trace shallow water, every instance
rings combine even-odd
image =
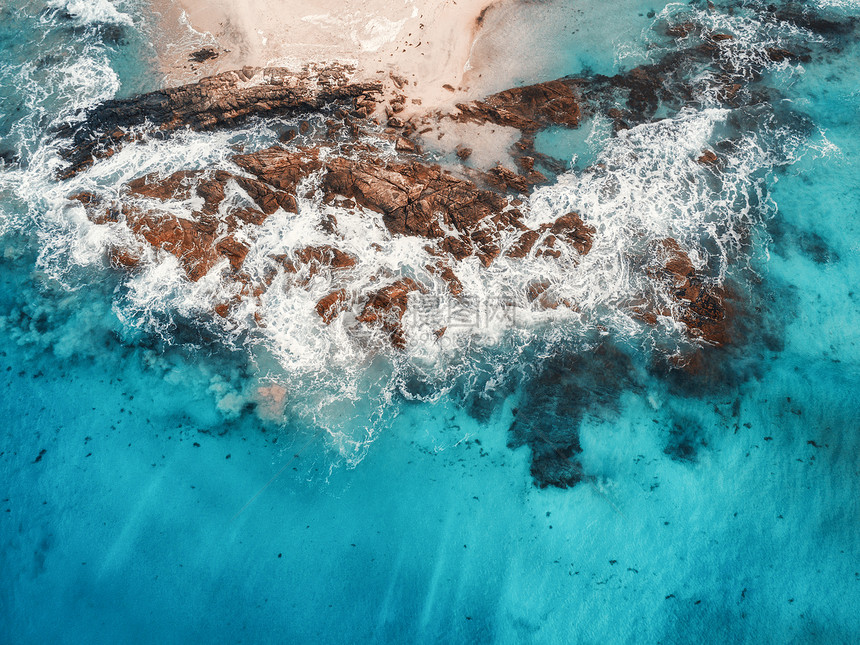
[[[587,315],[560,317],[526,309],[464,327],[442,348],[419,339],[446,311],[444,303],[407,323],[413,341],[405,356],[354,340],[346,328],[327,329],[301,314],[312,293],[264,303],[261,312],[275,322],[266,334],[209,323],[200,311],[217,283],[188,286],[170,260],[159,259],[131,278],[108,268],[103,259],[107,239],[64,199],[75,190],[110,187],[155,169],[169,172],[190,162],[225,163],[231,142],[262,148],[276,137],[269,124],[130,147],[64,186],[53,181],[54,145],[45,133],[53,120],[100,99],[156,88],[161,83],[148,45],[153,23],[141,2],[51,3],[17,0],[3,7],[0,124],[5,163],[0,170],[0,419],[0,580],[0,641],[17,643],[62,642],[729,642],[853,643],[860,637],[860,491],[858,486],[860,357],[860,91],[860,33],[802,33],[766,22],[753,3],[692,12],[739,36],[738,57],[780,39],[809,44],[810,61],[769,67],[754,85],[772,97],[767,111],[724,110],[702,100],[616,136],[599,120],[572,132],[548,131],[537,140],[539,150],[569,162],[571,169],[533,197],[530,216],[537,222],[574,208],[599,231],[593,253],[549,277],[561,295],[575,299]],[[667,368],[665,356],[687,346],[669,323],[652,329],[632,321],[622,301],[642,288],[622,250],[671,234],[696,249],[696,264],[730,280],[739,314],[730,347],[705,351],[705,368],[695,375]],[[605,3],[578,3],[569,23],[584,39],[560,31],[562,3],[508,5],[494,33],[510,30],[519,16],[560,53],[522,71],[524,84],[589,69],[606,74],[656,58],[674,45],[651,28],[665,7],[624,2],[608,14]],[[465,271],[463,281],[488,310],[536,268],[510,266],[487,275]],[[385,247],[372,261],[408,274],[420,245],[381,239]],[[257,252],[302,241],[311,228],[302,219],[277,221]],[[717,184],[688,157],[728,138],[727,166]],[[554,471],[560,449],[582,480],[571,488],[539,487]],[[855,2],[815,2],[828,20],[860,15]],[[370,244],[356,224],[354,244]]]

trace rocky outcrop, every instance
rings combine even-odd
[[[504,197],[492,191],[479,189],[474,183],[454,176],[440,167],[415,163],[410,164],[394,163],[385,165],[343,158],[337,158],[327,163],[323,189],[328,200],[338,195],[354,200],[359,206],[381,213],[383,222],[392,234],[415,236],[440,241],[440,247],[460,261],[474,253],[486,267],[499,255],[498,232],[496,224],[507,204]],[[459,235],[451,236],[445,230],[455,230]]]
[[[507,90],[490,96],[483,100],[457,106],[462,114],[462,118],[482,122],[490,122],[519,129],[523,131],[530,131],[551,125],[562,125],[573,128],[578,127],[582,118],[582,80],[577,78],[565,78],[553,81]]]
[[[717,154],[710,150],[706,150],[698,157],[697,162],[703,165],[711,165],[717,162],[718,160]]]
[[[487,157],[461,144],[450,152],[448,169],[435,165],[423,152],[404,96],[391,100],[383,123],[361,122],[374,112],[376,85],[351,84],[345,74],[244,69],[185,86],[103,104],[58,132],[68,138],[66,178],[148,129],[157,137],[184,128],[199,130],[230,126],[252,117],[322,113],[323,117],[296,123],[276,135],[282,145],[235,155],[214,168],[140,177],[122,186],[116,202],[85,192],[75,196],[96,225],[129,229],[111,238],[134,241],[107,249],[111,266],[130,271],[153,256],[173,255],[191,282],[216,269],[227,285],[212,311],[231,325],[255,307],[239,307],[271,289],[299,289],[312,322],[367,334],[371,348],[381,339],[397,349],[406,348],[412,316],[430,300],[418,296],[431,286],[441,302],[473,311],[487,304],[472,301],[486,275],[497,272],[513,279],[499,290],[497,275],[491,282],[502,304],[541,310],[578,311],[594,332],[586,351],[555,351],[520,394],[509,433],[510,446],[527,446],[532,453],[531,474],[539,486],[570,487],[594,476],[582,454],[578,428],[586,414],[609,418],[642,367],[602,337],[610,335],[599,323],[600,311],[564,297],[580,288],[588,261],[575,264],[592,252],[599,271],[606,269],[599,231],[565,207],[540,224],[531,219],[529,193],[549,176],[569,170],[568,161],[553,159],[534,150],[537,132],[550,127],[576,128],[595,115],[604,115],[618,131],[702,106],[702,86],[708,88],[708,105],[740,106],[772,100],[754,80],[768,65],[804,59],[803,50],[790,42],[753,52],[748,70],[727,52],[746,46],[744,38],[714,32],[683,17],[681,24],[665,24],[664,33],[688,49],[673,51],[656,62],[609,76],[587,74],[516,88],[461,105],[455,115],[427,115],[428,123],[443,118],[476,123],[517,128],[522,135],[511,151],[514,165],[481,165]],[[616,250],[642,291],[628,308],[646,324],[680,322],[696,348],[695,357],[681,356],[678,365],[715,360],[698,346],[728,344],[732,311],[726,290],[672,237],[647,243],[648,229],[630,234],[629,247]],[[690,174],[698,173],[719,191],[720,173],[731,164],[731,141],[711,142],[691,156]],[[441,320],[419,319],[419,328],[446,343],[461,333]],[[256,242],[262,226],[271,245],[272,231],[300,223],[263,253]],[[729,132],[741,122],[767,109],[732,111]],[[595,280],[614,302],[624,297],[608,280]],[[380,263],[358,254],[357,248],[379,253]],[[805,12],[792,10],[787,18],[803,25]],[[817,23],[819,31],[842,29],[841,23]],[[317,221],[306,218],[310,203],[319,208]],[[373,148],[368,132],[387,141]],[[405,93],[408,80],[391,78]],[[542,204],[567,203],[550,195]]]
[[[350,84],[343,73],[291,74],[283,70],[244,70],[219,75],[195,84],[104,104],[61,132],[70,138],[68,172],[73,174],[133,135],[135,127],[147,123],[161,134],[180,128],[204,129],[232,125],[248,117],[329,110],[321,143],[296,145],[292,129],[281,143],[262,150],[236,154],[218,169],[180,171],[165,177],[150,173],[125,184],[119,201],[103,201],[95,194],[76,194],[92,221],[105,225],[124,224],[137,238],[136,247],[111,249],[111,264],[132,269],[145,255],[146,245],[175,256],[189,279],[195,282],[219,265],[223,276],[239,283],[240,297],[257,297],[270,287],[279,271],[287,275],[286,288],[307,288],[320,273],[332,281],[331,290],[314,307],[325,325],[355,304],[358,324],[381,329],[396,348],[406,344],[402,321],[412,292],[424,288],[411,278],[402,278],[368,293],[350,282],[351,270],[361,260],[337,247],[340,227],[332,211],[323,212],[316,229],[328,235],[328,242],[300,246],[284,254],[264,258],[263,277],[251,277],[244,265],[261,226],[277,212],[298,213],[300,200],[314,200],[367,217],[378,217],[390,235],[426,239],[424,270],[443,281],[451,295],[459,299],[465,291],[458,264],[472,257],[487,268],[503,255],[508,262],[531,258],[574,260],[590,252],[597,232],[572,211],[539,226],[529,226],[519,208],[535,185],[547,181],[534,163],[559,171],[533,150],[534,132],[548,126],[576,127],[606,101],[618,106],[620,95],[628,107],[609,115],[625,125],[654,114],[663,94],[673,95],[671,75],[661,73],[675,63],[665,61],[611,77],[568,78],[510,90],[461,106],[457,118],[516,127],[524,133],[514,155],[518,171],[498,165],[486,172],[465,168],[460,173],[421,161],[421,149],[408,138],[416,126],[392,114],[380,136],[394,142],[395,158],[372,146],[352,119],[368,116],[376,86]],[[637,311],[642,319],[654,323],[658,315],[671,315],[685,324],[692,336],[716,345],[727,341],[721,293],[694,271],[687,255],[671,240],[663,240],[647,272],[671,294],[672,307],[645,304]],[[558,297],[546,279],[530,281],[526,298],[533,306],[549,309],[576,305]],[[699,162],[720,167],[715,155],[706,150]],[[219,315],[230,316],[232,303],[218,303]],[[305,121],[297,132],[310,135]]]
[[[658,313],[665,316],[670,316],[685,324],[691,337],[718,346],[729,343],[728,328],[729,318],[725,300],[725,291],[721,287],[711,284],[697,272],[689,256],[673,238],[667,238],[653,243],[650,249],[652,260],[646,271],[651,278],[664,285],[672,303],[671,309],[659,308]]]
[[[136,128],[146,125],[160,132],[168,132],[187,127],[196,130],[233,126],[251,117],[314,113],[332,106],[344,106],[356,116],[368,116],[367,106],[382,89],[378,83],[350,83],[349,69],[342,67],[329,67],[320,69],[305,69],[301,74],[282,68],[249,68],[227,72],[184,86],[160,90],[128,99],[106,101],[85,114],[82,120],[66,124],[57,130],[57,135],[70,141],[62,154],[69,164],[60,174],[61,178],[70,177],[87,167],[98,157],[109,156],[120,143],[134,138]]]
[[[512,231],[518,238],[505,255],[513,260],[529,256],[559,258],[565,250],[582,255],[589,253],[595,231],[572,212],[533,230],[524,224],[522,214],[503,193],[485,189],[436,165],[395,162],[384,163],[371,157],[329,157],[323,161],[317,149],[272,147],[255,152],[235,155],[231,160],[251,177],[225,170],[180,171],[165,177],[150,173],[126,184],[123,203],[105,202],[86,192],[74,197],[85,205],[91,221],[103,224],[122,222],[144,243],[175,256],[190,281],[197,281],[225,259],[232,278],[241,283],[246,294],[265,291],[279,268],[288,274],[299,274],[293,284],[304,285],[321,271],[342,272],[354,267],[359,259],[331,244],[309,245],[283,255],[271,256],[273,265],[265,284],[250,284],[243,266],[258,227],[277,210],[297,212],[296,192],[304,179],[317,172],[321,177],[319,188],[323,201],[349,209],[362,209],[376,213],[391,234],[418,237],[428,241],[426,251],[437,259],[424,268],[445,282],[451,294],[458,297],[465,291],[455,264],[472,256],[488,267],[501,253],[503,242]],[[401,321],[411,291],[421,288],[413,280],[404,278],[367,296],[357,322],[381,328],[395,347],[403,347],[406,341]],[[327,325],[351,304],[346,289],[340,288],[319,300],[315,310]],[[117,249],[115,265],[133,267],[141,260],[141,254]],[[173,214],[170,204],[177,201],[195,207],[186,218]],[[559,304],[545,295],[536,302],[553,309]],[[333,234],[337,223],[325,221],[319,225]],[[222,303],[218,314],[227,316],[230,305]]]
[[[367,325],[378,327],[386,334],[395,348],[402,349],[406,346],[406,340],[402,324],[403,317],[407,310],[410,292],[424,290],[422,286],[410,278],[401,278],[393,283],[371,294],[362,311],[356,320]]]

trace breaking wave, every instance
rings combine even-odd
[[[231,299],[235,287],[221,278],[226,261],[194,284],[188,281],[174,256],[147,248],[141,269],[119,280],[112,306],[122,323],[175,343],[174,332],[179,324],[203,325],[228,346],[245,349],[258,367],[267,392],[215,387],[229,411],[256,397],[286,398],[289,412],[328,432],[335,446],[348,460],[359,460],[397,396],[433,401],[457,388],[491,388],[528,363],[527,354],[548,355],[557,345],[588,347],[596,335],[609,334],[671,354],[686,342],[672,317],[661,317],[656,328],[642,323],[633,313],[637,304],[650,299],[672,306],[666,291],[641,271],[651,243],[673,237],[687,251],[695,267],[719,285],[753,258],[752,240],[774,208],[765,189],[772,171],[802,155],[808,132],[762,106],[735,110],[716,107],[703,90],[699,105],[625,131],[590,138],[595,163],[581,170],[574,167],[533,193],[522,208],[528,225],[537,226],[574,210],[596,230],[593,248],[585,257],[571,251],[557,260],[534,257],[513,261],[502,256],[487,269],[472,257],[456,266],[464,294],[454,298],[444,282],[424,268],[433,261],[422,239],[392,236],[375,214],[323,204],[320,196],[304,197],[322,178],[312,175],[298,191],[299,213],[276,212],[254,231],[244,268],[252,277],[266,274],[273,254],[290,254],[307,245],[334,244],[359,259],[349,274],[349,288],[358,294],[369,293],[388,277],[410,276],[429,288],[412,296],[403,324],[408,342],[406,352],[393,351],[379,332],[360,326],[348,312],[327,327],[313,313],[315,302],[341,285],[342,276],[324,271],[312,275],[279,273],[261,297],[245,299],[228,321],[212,315],[212,303]],[[260,121],[236,130],[207,133],[181,132],[168,139],[141,139],[71,180],[56,183],[57,149],[43,134],[51,125],[119,92],[119,80],[104,49],[92,44],[77,57],[42,68],[32,63],[17,66],[14,74],[29,116],[12,122],[8,132],[22,161],[0,170],[0,194],[21,206],[17,212],[0,214],[0,234],[26,230],[39,241],[38,268],[51,279],[74,290],[110,272],[106,257],[109,248],[137,244],[125,225],[100,226],[89,222],[81,205],[67,200],[70,194],[87,190],[118,198],[121,184],[150,172],[166,175],[181,169],[220,168],[244,174],[230,159],[240,144],[247,153],[276,143],[274,122]],[[771,60],[766,50],[815,36],[786,23],[759,23],[743,17],[689,9],[686,5],[668,7],[657,20],[691,18],[710,31],[729,31],[735,38],[721,50],[735,70],[782,69],[797,74],[799,67]],[[51,3],[80,21],[132,24],[131,18],[106,1],[91,3],[68,1]],[[337,216],[339,236],[320,230],[316,223],[329,214]],[[197,206],[192,201],[170,203],[172,213],[187,217]],[[704,150],[719,151],[719,168],[697,162]],[[247,199],[236,185],[228,185],[227,204]],[[379,138],[372,144],[394,158],[393,145]],[[540,285],[541,297],[533,297],[535,284]],[[502,239],[503,250],[515,242]]]
[[[111,24],[131,27],[134,23],[130,14],[122,12],[112,3],[108,0],[49,0],[46,5],[51,9],[62,11],[70,19],[80,24],[90,25],[105,24]]]

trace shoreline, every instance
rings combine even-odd
[[[296,3],[285,6],[275,0],[215,0],[152,0],[152,11],[158,15],[164,41],[158,45],[159,63],[168,83],[184,83],[229,70],[251,67],[279,66],[297,68],[309,63],[338,63],[355,67],[355,82],[381,81],[386,104],[400,96],[402,115],[406,119],[413,114],[450,110],[459,102],[474,97],[468,81],[472,51],[487,11],[500,4],[499,0],[409,0],[398,6],[379,0],[324,0],[313,7]],[[214,57],[195,63],[188,57],[203,47],[211,48]]]

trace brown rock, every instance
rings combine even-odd
[[[463,284],[453,270],[451,266],[441,261],[425,266],[425,268],[432,274],[437,275],[445,281],[451,294],[455,296],[461,295],[464,289]]]
[[[555,310],[562,306],[572,309],[574,308],[570,301],[566,299],[560,299],[551,294],[551,283],[546,280],[534,280],[527,286],[527,297],[530,303],[536,305],[545,310]]]
[[[421,285],[409,278],[401,278],[395,282],[371,294],[357,320],[365,324],[379,326],[388,336],[392,345],[399,350],[405,348],[406,341],[401,321],[407,309],[409,294],[413,291],[422,290]]]
[[[216,251],[221,255],[227,258],[232,268],[236,271],[240,269],[249,250],[248,246],[238,241],[231,235],[220,240],[215,247]]]
[[[530,190],[531,186],[529,180],[525,177],[497,163],[497,165],[491,169],[487,175],[487,179],[490,184],[502,190],[512,190],[518,193],[527,194]]]
[[[524,131],[533,131],[548,125],[561,125],[574,128],[579,126],[582,115],[580,94],[578,86],[581,82],[576,79],[561,79],[529,86],[510,89],[491,96],[483,100],[457,106],[464,118],[514,127]]]
[[[122,212],[120,208],[114,203],[105,203],[101,197],[91,192],[83,192],[69,196],[69,199],[81,202],[85,209],[88,219],[96,224],[106,224],[117,222]]]
[[[352,255],[328,245],[305,247],[295,252],[292,258],[286,255],[280,255],[273,258],[283,266],[287,272],[296,273],[304,266],[308,267],[308,276],[314,276],[324,267],[336,270],[343,270],[353,267],[356,263],[356,258]]]
[[[198,171],[180,171],[162,179],[156,172],[136,178],[127,184],[129,190],[132,194],[156,199],[165,200],[175,199],[181,201],[189,199],[193,195],[196,184],[202,173]]]
[[[771,47],[766,50],[766,52],[770,60],[774,62],[780,62],[797,58],[797,55],[790,51],[782,48]]]
[[[443,248],[459,260],[475,253],[484,264],[489,264],[499,254],[498,233],[488,217],[501,211],[508,202],[495,192],[478,189],[471,181],[459,179],[435,166],[393,163],[382,165],[342,158],[337,158],[327,162],[323,188],[327,196],[339,195],[353,199],[361,206],[381,213],[386,226],[391,233],[439,240]],[[440,223],[440,218],[445,226],[456,230],[460,235],[456,237],[447,236]]]
[[[99,196],[91,192],[85,191],[68,196],[69,199],[78,201],[86,206],[93,205],[97,206],[101,204],[102,200]]]
[[[231,175],[222,171],[211,173],[203,171],[178,171],[165,178],[160,177],[156,172],[134,179],[127,184],[127,188],[132,195],[165,201],[170,200],[186,201],[196,194],[204,199],[203,213],[214,214],[225,197],[224,185]]]
[[[265,213],[253,208],[239,208],[230,212],[230,214],[234,217],[248,224],[252,224],[258,226],[262,224],[268,216]]]
[[[190,280],[197,281],[206,274],[219,259],[219,255],[215,250],[215,228],[210,221],[202,218],[194,221],[155,211],[141,212],[135,209],[128,209],[126,213],[126,221],[130,229],[141,236],[154,247],[161,248],[177,257]]]
[[[133,249],[121,247],[112,247],[109,252],[109,262],[112,267],[120,269],[128,269],[136,267],[140,263],[141,259],[140,255]]]
[[[276,212],[280,208],[288,212],[298,212],[298,207],[296,199],[294,195],[288,193],[275,190],[264,182],[242,177],[234,177],[237,183],[260,208],[266,215],[270,215]]]
[[[668,36],[675,38],[684,38],[694,31],[696,28],[695,24],[691,22],[686,22],[679,24],[670,26],[665,29]]]
[[[578,214],[572,212],[558,218],[554,223],[541,226],[538,230],[525,230],[514,244],[506,251],[507,256],[513,258],[523,258],[530,254],[538,242],[543,238],[535,255],[539,257],[545,256],[557,258],[561,256],[561,250],[556,248],[556,241],[560,239],[578,251],[579,255],[586,255],[591,249],[595,232],[594,228],[585,224]]]
[[[233,126],[253,116],[271,116],[317,112],[327,105],[353,105],[356,99],[382,91],[382,85],[377,83],[355,84],[349,82],[349,69],[333,66],[318,72],[307,70],[298,74],[284,68],[245,68],[212,76],[192,84],[157,91],[127,99],[107,101],[88,111],[83,120],[68,123],[56,130],[59,136],[71,139],[71,143],[61,154],[71,164],[59,174],[66,179],[92,164],[95,156],[103,156],[128,138],[128,133],[133,127],[149,124],[163,131],[172,131],[188,127],[199,130]]]
[[[321,265],[328,266],[334,269],[345,269],[353,267],[356,263],[356,258],[350,254],[328,245],[320,246],[309,246],[302,249],[296,253],[296,259],[305,264],[317,263]]]
[[[322,298],[315,307],[316,311],[326,325],[328,325],[338,316],[340,312],[345,310],[348,305],[348,295],[344,289],[339,289]]]
[[[528,230],[522,234],[516,242],[510,247],[506,253],[507,256],[512,258],[519,259],[526,257],[531,251],[535,244],[542,235],[538,231]]]
[[[652,244],[651,251],[657,258],[647,271],[650,277],[666,285],[670,296],[676,305],[676,311],[662,313],[672,315],[687,326],[690,336],[718,346],[729,342],[727,329],[728,323],[728,311],[724,303],[725,291],[718,286],[708,284],[696,271],[689,257],[674,239],[668,238]]]
[[[545,280],[536,280],[531,282],[530,282],[527,288],[527,297],[530,302],[534,301],[550,287],[549,281]]]
[[[698,163],[705,165],[711,165],[715,163],[718,159],[717,155],[713,151],[709,150],[705,150],[699,158],[697,159]]]
[[[295,194],[298,183],[312,173],[321,169],[322,165],[319,159],[319,150],[315,148],[302,148],[295,150],[289,150],[275,146],[249,154],[233,156],[233,161],[242,168],[262,181],[280,190],[291,194]]]
[[[402,152],[414,154],[419,152],[419,147],[410,140],[404,137],[398,137],[395,144],[395,148],[398,152]]]
[[[596,231],[594,228],[585,224],[577,213],[572,212],[558,218],[549,228],[552,234],[565,241],[578,251],[582,255],[586,255],[591,249],[593,242],[593,237]]]

